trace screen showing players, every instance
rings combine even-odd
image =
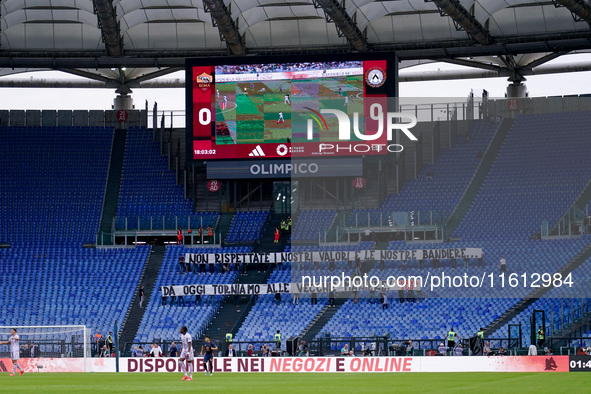
[[[337,141],[339,134],[338,117],[320,114],[321,109],[335,109],[346,113],[352,122],[356,115],[359,127],[362,132],[366,126],[365,115],[368,111],[366,98],[386,97],[387,65],[386,60],[342,60],[344,61],[267,63],[246,64],[203,65],[189,64],[188,70],[192,83],[189,87],[191,120],[187,127],[191,129],[193,159],[241,159],[288,158],[294,156],[314,156],[319,154],[319,144]]]

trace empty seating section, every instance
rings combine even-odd
[[[0,169],[0,242],[10,242],[13,246],[34,244],[39,245],[49,245],[94,242],[100,219],[107,177],[113,133],[113,129],[98,127],[0,127]]]
[[[337,214],[337,210],[303,210],[298,214],[293,223],[293,229],[291,235],[291,241],[296,242],[301,241],[305,242],[308,241],[318,241],[319,234],[323,235],[329,229]]]
[[[12,249],[0,249],[0,291],[8,301],[0,311],[0,325],[47,325],[84,324],[94,331],[111,332],[115,321],[123,322],[150,250],[142,245],[132,249],[80,249],[82,242],[94,242],[103,203],[113,130],[104,128],[0,127],[0,167],[0,242],[11,242]],[[591,113],[524,115],[515,120],[480,191],[453,235],[455,241],[437,244],[409,244],[399,241],[389,242],[389,250],[475,247],[484,249],[484,263],[458,261],[455,268],[448,259],[441,262],[441,271],[451,274],[498,273],[501,255],[507,260],[507,273],[555,273],[591,242],[591,236],[550,240],[532,239],[546,219],[551,227],[563,216],[589,180],[591,172],[589,124]],[[531,292],[532,288],[495,288],[485,293],[479,288],[439,289],[413,302],[401,302],[397,291],[388,292],[388,309],[381,308],[377,295],[359,294],[360,300],[347,300],[316,336],[381,336],[388,333],[392,339],[443,339],[451,326],[464,338],[472,336],[481,328],[487,326]],[[216,227],[219,213],[193,213],[193,202],[184,198],[184,192],[147,129],[129,129],[115,226],[119,229],[192,227]],[[382,225],[392,212],[436,212],[447,218],[459,201],[479,163],[478,152],[485,151],[499,124],[475,120],[467,138],[460,136],[449,150],[442,150],[434,165],[426,165],[416,180],[407,180],[400,194],[389,196],[379,209],[354,210],[347,220],[350,226]],[[224,273],[221,266],[212,266],[205,272],[180,272],[179,256],[189,252],[251,252],[251,246],[193,249],[169,245],[134,341],[143,344],[159,339],[177,339],[179,327],[186,325],[195,337],[201,336],[216,314],[224,298],[220,296],[185,297],[181,300],[161,299],[160,286],[192,284],[229,284],[237,282],[240,270],[234,266]],[[308,295],[302,295],[297,305],[291,295],[282,295],[279,302],[271,295],[260,295],[234,338],[235,342],[267,342],[273,348],[273,336],[278,329],[284,339],[301,334],[327,304],[327,294],[318,294],[318,303],[312,306]],[[522,323],[523,345],[529,345],[530,318],[534,309],[546,310],[546,326],[558,329],[573,321],[570,312],[591,301],[588,295],[571,293],[565,288],[556,288],[535,302],[508,323]],[[326,262],[276,265],[267,283],[298,282],[302,275],[352,275],[355,270],[353,262],[338,261],[332,266]],[[229,244],[252,244],[259,240],[269,217],[269,211],[235,212],[224,241]],[[331,226],[338,214],[336,210],[302,210],[293,222],[292,242],[313,242]],[[364,265],[369,276],[425,275],[433,270],[431,261],[388,262]],[[374,242],[362,242],[356,245],[299,245],[285,248],[287,252],[365,250],[374,248]],[[574,280],[591,283],[590,258],[572,274]],[[509,332],[506,324],[488,337],[505,339]],[[591,333],[584,333],[586,346],[591,346]],[[425,342],[419,348],[431,348]]]
[[[354,210],[347,221],[350,226],[367,226],[369,220],[372,226],[386,225],[388,216],[393,212],[432,211],[449,216],[459,201],[472,176],[476,170],[480,161],[478,157],[478,152],[485,152],[499,124],[486,121],[475,121],[469,132],[470,138],[466,139],[461,134],[457,137],[451,149],[441,150],[435,164],[424,166],[417,179],[406,181],[400,193],[388,196],[380,209],[366,209]],[[379,220],[382,213],[382,221]]]
[[[399,303],[397,298],[389,298],[387,309],[383,309],[378,300],[360,299],[358,303],[348,300],[344,304],[324,327],[318,335],[319,337],[329,332],[332,336],[382,336],[389,334],[392,339],[444,339],[451,326],[462,337],[466,338],[474,336],[479,327],[485,326],[505,311],[515,301],[506,299],[497,300],[483,299],[429,299],[413,303],[407,302]],[[421,343],[421,349],[430,349],[430,343]]]
[[[346,336],[361,336],[382,335],[387,332],[394,338],[411,339],[443,338],[449,328],[453,326],[462,337],[473,336],[479,328],[487,326],[527,294],[531,290],[521,288],[511,289],[507,287],[484,291],[477,289],[455,289],[437,290],[430,294],[434,297],[413,303],[405,302],[400,304],[398,293],[393,291],[387,293],[389,307],[384,311],[377,299],[378,295],[374,294],[374,300],[367,299],[370,293],[359,293],[360,299],[358,304],[348,300],[320,332],[319,336],[328,333]],[[507,259],[508,272],[555,272],[580,251],[589,241],[582,239],[564,239],[553,241],[533,241],[505,243],[501,244],[470,242],[459,242],[440,244],[406,244],[402,242],[390,242],[389,249],[405,249],[426,248],[481,247],[488,253],[484,259],[484,266],[479,265],[475,259],[470,259],[466,268],[463,261],[457,261],[457,268],[452,268],[449,260],[442,261],[442,270],[448,275],[461,275],[465,272],[469,275],[481,275],[482,271],[498,273],[499,252]],[[432,261],[425,261],[422,269],[417,261],[411,261],[403,267],[401,262],[386,261],[383,268],[378,264],[368,272],[369,277],[375,275],[385,280],[390,275],[397,276],[421,275],[425,278],[428,271],[432,271]],[[487,334],[497,338],[508,338],[508,332],[506,327],[493,335]],[[521,317],[521,322],[532,316],[530,314]]]
[[[591,172],[591,162],[587,147],[591,142],[589,127],[591,113],[575,113],[547,114],[521,116],[515,120],[491,170],[476,199],[454,234],[465,239],[527,239],[540,230],[541,223],[545,220],[552,224],[556,223],[574,201],[589,179]]]
[[[152,131],[141,128],[132,128],[128,130],[117,214],[116,225],[117,229],[124,229],[126,224],[125,218],[127,217],[127,229],[138,229],[138,219],[141,229],[147,229],[151,227],[173,229],[177,227],[188,228],[190,216],[191,228],[198,228],[201,224],[205,228],[209,226],[215,227],[219,215],[215,213],[193,213],[193,201],[184,198],[184,190],[182,185],[177,185],[174,171],[168,170],[168,160],[166,156],[161,155],[159,143],[152,141]]]
[[[0,292],[3,296],[3,306],[0,310],[0,325],[85,325],[94,332],[99,329],[104,336],[109,331],[113,331],[115,321],[122,323],[135,291],[149,251],[149,247],[139,246],[134,249],[88,249],[65,247],[44,248],[36,247],[21,247],[4,250],[0,249],[0,269],[3,274],[0,283]]]
[[[516,119],[477,198],[455,233],[462,241],[435,246],[392,242],[389,247],[395,249],[466,247],[482,247],[485,253],[484,266],[478,266],[473,259],[466,268],[458,261],[462,273],[498,272],[500,256],[505,256],[508,273],[556,272],[591,242],[588,237],[547,241],[529,239],[539,230],[543,219],[552,225],[563,215],[589,180],[591,165],[586,147],[591,141],[588,126],[591,114],[586,113],[522,115]],[[388,331],[393,338],[410,338],[414,339],[443,337],[451,325],[463,336],[472,336],[479,328],[489,324],[529,293],[531,289],[497,289],[485,294],[476,290],[465,290],[459,294],[457,290],[436,291],[437,297],[414,303],[399,303],[396,292],[392,292],[388,310],[383,310],[381,304],[361,299],[358,305],[349,299],[318,335],[328,331],[333,335],[380,335]],[[417,185],[437,182],[440,174],[446,182],[457,185],[462,183],[461,177],[445,178],[446,155],[442,152],[432,169],[433,181],[426,180],[427,167],[416,181],[407,182],[399,196],[392,196],[385,204],[393,211],[424,209],[442,210],[449,213],[457,203],[478,162],[464,161],[472,169],[464,174],[464,186],[458,189],[455,199],[449,199],[450,195],[435,193],[432,201],[428,201]],[[566,299],[550,299],[546,298],[537,301],[510,322],[521,322],[524,346],[529,344],[529,320],[534,309],[546,309],[547,324],[550,325],[550,310],[555,315],[572,301]],[[402,263],[386,261],[384,269],[378,265],[369,272],[382,277],[401,273]],[[428,268],[418,268],[418,261],[410,261],[402,272],[406,275],[426,273]],[[587,263],[579,268],[578,276],[587,282],[591,281]],[[508,329],[506,325],[494,333],[486,333],[495,338],[508,338]],[[454,274],[449,261],[442,261],[442,269]],[[472,132],[472,144],[479,140],[478,132]],[[463,170],[462,166],[457,162],[448,168]],[[432,191],[446,190],[445,185],[437,185]],[[476,158],[476,150],[465,159]],[[463,142],[456,142],[454,148],[463,147]],[[425,261],[425,267],[431,268],[431,261]],[[404,202],[408,192],[410,206]],[[490,137],[480,143],[486,146]],[[549,297],[560,290],[552,290]],[[581,301],[573,301],[575,308]],[[454,160],[461,160],[456,153]]]
[[[260,239],[265,223],[269,215],[269,211],[241,211],[234,214],[225,242],[230,243],[250,243],[255,242]]]
[[[308,295],[302,295],[297,304],[294,305],[293,295],[281,295],[281,302],[274,301],[274,295],[260,295],[235,337],[235,341],[269,342],[270,348],[274,348],[273,337],[277,330],[281,331],[283,339],[299,335],[327,304],[327,294],[319,293],[317,304],[312,305]],[[349,276],[353,270],[350,262],[335,262],[335,269],[331,271],[325,262],[318,267],[314,267],[313,262],[308,262],[302,267],[307,275],[324,275],[344,273]],[[368,249],[373,246],[373,242],[363,242],[355,246],[333,246],[329,247],[313,246],[297,246],[293,248],[286,247],[286,252],[291,250],[300,252],[309,251],[328,251],[361,250]],[[297,278],[292,277],[292,264],[287,263],[275,268],[267,283],[293,283]],[[257,351],[263,344],[258,342],[254,347]],[[285,342],[283,346],[285,350]]]
[[[251,341],[268,343],[271,349],[275,348],[273,341],[274,334],[279,329],[284,340],[290,337],[299,335],[322,309],[326,304],[326,299],[320,298],[316,305],[311,305],[309,299],[304,297],[294,306],[291,294],[282,294],[280,303],[274,300],[274,295],[260,295],[234,338],[236,342],[246,342]],[[290,267],[276,267],[267,283],[280,283],[291,282]],[[260,350],[262,343],[254,344],[255,350]],[[282,345],[285,351],[285,340]]]
[[[581,317],[581,306],[586,304],[588,308],[591,301],[591,294],[588,287],[591,286],[591,259],[587,259],[583,264],[573,271],[571,277],[572,285],[565,284],[559,287],[556,287],[548,291],[543,298],[536,300],[523,311],[502,327],[493,334],[494,337],[506,336],[509,324],[521,324],[522,328],[522,343],[528,344],[530,340],[531,326],[531,319],[534,310],[544,310],[545,314],[545,320],[546,334],[555,330],[560,331],[572,324],[574,319]],[[584,342],[584,346],[591,346],[591,332],[582,335],[590,339]],[[582,346],[577,342],[573,342],[573,347]],[[588,242],[591,242],[591,236],[586,236]],[[591,310],[586,310],[588,314]]]
[[[178,331],[184,324],[188,327],[191,334],[195,337],[200,336],[217,312],[223,301],[223,296],[203,295],[200,301],[196,302],[196,296],[185,297],[174,305],[169,297],[166,306],[162,306],[162,298],[159,290],[160,286],[175,285],[204,284],[227,284],[234,283],[239,275],[236,267],[231,266],[229,271],[224,273],[219,265],[205,273],[192,272],[188,274],[180,272],[179,257],[187,252],[194,253],[242,253],[251,252],[250,247],[211,248],[189,249],[180,246],[168,246],[162,264],[155,286],[155,290],[151,295],[135,339],[139,343],[148,343],[156,339],[175,339],[179,336]]]

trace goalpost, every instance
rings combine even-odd
[[[7,341],[10,337],[12,328],[16,329],[19,336],[20,358],[84,358],[84,370],[86,373],[87,365],[87,360],[91,355],[89,331],[84,325],[52,325],[48,326],[0,326],[0,341]],[[0,346],[0,357],[10,357],[10,351],[8,346]]]

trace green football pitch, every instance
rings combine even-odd
[[[239,393],[332,393],[497,393],[502,392],[521,393],[528,392],[547,393],[586,392],[589,388],[589,374],[583,373],[444,373],[364,374],[328,373],[309,374],[253,373],[233,373],[215,374],[211,377],[196,373],[192,382],[181,381],[182,374],[178,373],[76,373],[28,373],[21,376],[10,377],[7,373],[0,375],[0,393],[151,393],[174,392]]]

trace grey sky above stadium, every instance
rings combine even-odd
[[[569,65],[584,58],[591,65],[585,52],[591,49],[591,6],[584,0],[411,0],[389,1],[359,0],[229,0],[94,0],[3,0],[0,4],[0,75],[4,78],[63,78],[55,73],[21,74],[30,71],[61,70],[69,81],[79,75],[105,84],[110,89],[34,89],[0,89],[0,107],[5,108],[80,108],[109,108],[115,85],[136,86],[157,77],[176,79],[185,57],[236,54],[284,54],[365,51],[388,51],[400,57],[401,77],[408,71],[422,70],[431,77],[440,71],[461,70],[464,65],[499,77],[489,79],[406,83],[401,85],[401,96],[427,97],[443,95],[465,97],[472,87],[478,96],[484,87],[494,96],[503,96],[508,78],[519,81],[526,77],[530,94],[535,96],[588,93],[581,79],[589,79],[588,72],[536,77],[536,68],[550,64]],[[136,106],[145,100],[158,101],[162,108],[184,108],[184,98],[180,89],[133,89]],[[434,60],[447,62],[424,65],[414,66]],[[574,58],[562,59],[569,53],[578,53]]]

